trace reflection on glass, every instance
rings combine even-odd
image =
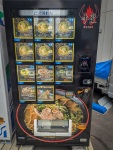
[[[85,130],[86,128],[86,123],[84,123],[84,111],[83,113],[84,104],[80,104],[80,100],[78,98],[74,97],[73,99],[69,98],[66,97],[60,94],[61,90],[57,90],[58,94],[55,95],[55,99],[56,103],[54,104],[35,104],[27,105],[24,111],[24,121],[26,126],[30,131],[34,131],[34,119],[39,120],[55,120],[59,122],[59,126],[60,124],[59,120],[68,120],[66,121],[72,120],[72,124],[71,128],[72,132],[71,135],[75,135],[77,131],[78,131],[82,129],[83,131],[83,126]],[[44,91],[46,91],[46,87],[40,86],[38,90],[43,90],[38,92],[43,94]],[[51,130],[53,129],[55,133],[55,129],[54,126]],[[59,132],[56,127],[56,133]],[[48,137],[48,138],[52,138],[51,137],[49,134]],[[65,96],[65,92],[63,89],[64,94]],[[43,137],[43,138],[47,138],[47,137]],[[52,88],[53,87],[49,88],[52,89]],[[55,125],[57,125],[56,122]],[[52,92],[51,89],[50,91]],[[43,128],[42,129],[43,131]]]

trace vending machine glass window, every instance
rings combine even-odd
[[[44,144],[47,145],[56,143],[55,145],[65,146],[66,145],[88,145],[90,136],[91,110],[94,77],[94,73],[98,38],[100,7],[100,0],[91,1],[89,0],[56,1],[52,0],[42,1],[38,0],[34,1],[30,0],[25,1],[17,0],[3,0],[7,37],[8,51],[9,55],[11,70],[13,93],[13,97],[15,109],[15,120],[16,126],[17,144],[29,144],[40,145]]]

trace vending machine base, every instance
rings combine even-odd
[[[21,150],[33,150],[38,148],[36,147],[32,145],[28,146],[29,145],[24,145],[26,146],[22,145],[20,146],[16,145],[16,140],[14,139],[10,145],[10,143],[6,144],[4,144],[0,143],[0,149],[4,150],[8,149],[6,150],[12,150],[10,149],[14,150],[18,150],[16,149]],[[89,147],[83,146],[85,147],[81,146],[72,146],[71,149],[74,150],[93,150],[93,147],[91,141],[90,142]],[[39,145],[38,147],[39,150],[41,148],[43,150],[44,147],[44,150],[45,150],[45,146],[40,147]]]

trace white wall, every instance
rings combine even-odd
[[[0,0],[0,4],[2,4],[2,0]]]
[[[100,29],[99,38],[98,45],[97,58],[97,62],[104,61],[108,60],[113,58],[113,0],[102,0],[101,12],[100,25]]]

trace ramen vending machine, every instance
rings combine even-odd
[[[13,91],[13,96],[15,111],[16,134],[17,140],[17,144],[42,145],[65,146],[78,145],[85,146],[89,145],[91,119],[92,99],[94,80],[94,76],[99,29],[100,11],[101,0],[22,0],[3,0],[7,41],[11,72],[12,85]]]

